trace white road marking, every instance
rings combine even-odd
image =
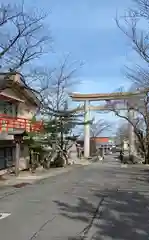
[[[127,168],[129,166],[126,164],[121,164],[121,168]]]
[[[11,215],[11,213],[0,213],[0,220],[1,220]]]

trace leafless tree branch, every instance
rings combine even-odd
[[[38,90],[40,93],[40,97],[42,104],[43,107],[42,112],[50,116],[62,114],[68,114],[68,111],[65,110],[65,105],[67,101],[68,103],[68,93],[76,83],[76,79],[74,82],[77,67],[72,64],[68,64],[68,58],[64,58],[64,60],[61,65],[57,68],[51,69],[40,69],[39,72],[37,70],[36,75],[39,83]],[[69,109],[69,114],[74,114],[74,110],[72,110],[72,113]],[[79,63],[79,67],[81,66]]]
[[[111,126],[111,124],[103,120],[97,120],[99,121],[95,122],[91,125],[91,130],[90,128],[91,133],[91,137],[94,137],[92,138],[99,136],[101,136],[99,135],[105,131],[105,130],[109,130]]]
[[[47,16],[46,14],[39,14],[36,12],[31,14],[30,12],[27,13],[24,8],[24,4],[23,2],[21,6],[14,4],[1,4],[0,9],[0,32],[1,36],[0,41],[0,60],[1,68],[7,70],[14,71],[19,70],[26,64],[36,59],[46,52],[50,48],[47,48],[48,44],[51,43],[51,39],[50,35],[46,29],[45,31],[45,25],[44,21]]]
[[[149,84],[149,73],[148,69],[149,59],[149,32],[148,28],[149,20],[149,0],[133,0],[134,4],[133,9],[129,9],[124,16],[120,17],[116,17],[116,23],[119,28],[130,40],[133,49],[138,55],[143,62],[143,66],[136,65],[134,69],[126,68],[126,75],[133,83],[133,87],[136,88],[143,89],[148,88]],[[145,155],[146,163],[149,163],[149,93],[148,91],[143,95],[139,97],[141,98],[137,100],[135,104],[130,101],[128,103],[128,110],[134,110],[137,114],[137,118],[135,123],[131,121],[125,116],[121,116],[120,112],[114,109],[116,115],[123,118],[133,125],[136,134],[139,140]],[[144,135],[140,134],[141,133],[139,127],[140,121],[142,121],[144,126]]]

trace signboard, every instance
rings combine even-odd
[[[1,132],[0,135],[0,140],[14,140],[14,135],[7,135],[9,134],[5,132]]]

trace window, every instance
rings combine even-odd
[[[12,116],[13,116],[13,104],[11,103],[5,102],[4,105],[4,114],[6,114]]]
[[[4,114],[15,117],[16,115],[17,117],[17,105],[9,102],[7,102],[0,100],[0,114]]]
[[[4,107],[1,101],[0,102],[0,114],[4,114]]]

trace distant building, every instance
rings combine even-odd
[[[91,148],[90,150],[92,156],[96,150],[99,149],[103,148],[106,150],[104,151],[109,150],[114,146],[115,146],[114,140],[110,137],[92,137],[91,139],[90,137],[91,145],[90,143]]]

